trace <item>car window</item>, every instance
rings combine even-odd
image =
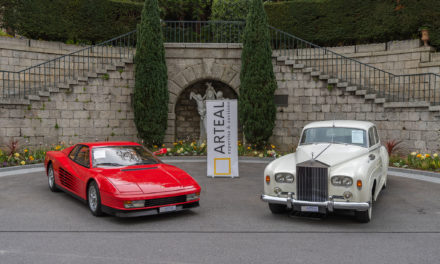
[[[380,142],[380,139],[378,134],[377,129],[376,127],[373,127],[374,132],[376,140],[376,143]]]
[[[369,141],[369,145],[370,147],[375,145],[376,144],[376,140],[375,139],[373,127],[369,129],[368,133]]]
[[[361,129],[340,127],[318,127],[316,128],[310,128],[305,130],[301,138],[301,144],[329,143],[337,143],[358,145],[360,146],[367,147],[366,131]]]
[[[74,159],[78,150],[81,146],[82,145],[79,145],[75,146],[72,150],[69,155],[69,157],[72,161]]]
[[[86,146],[82,146],[79,150],[75,158],[74,159],[75,162],[83,166],[88,167],[89,167],[90,163],[89,154],[89,148]]]
[[[156,164],[161,162],[152,153],[142,146],[134,145],[130,146],[116,146],[96,147],[92,148],[93,167],[106,166],[124,166],[145,165]]]

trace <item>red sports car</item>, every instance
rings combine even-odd
[[[60,151],[51,151],[46,154],[45,163],[49,187],[52,192],[62,190],[87,203],[93,215],[98,216],[106,213],[122,217],[142,216],[183,210],[199,206],[199,198],[201,189],[197,182],[186,172],[176,167],[162,163],[155,155],[139,144],[131,142],[97,142],[93,143],[81,143]]]

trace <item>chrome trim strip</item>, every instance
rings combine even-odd
[[[315,202],[296,200],[292,198],[288,198],[276,197],[268,195],[261,195],[261,199],[266,202],[277,204],[285,204],[288,208],[292,208],[293,205],[317,206],[326,207],[331,213],[335,209],[355,210],[360,211],[364,211],[370,209],[370,204],[367,202],[337,202],[332,200],[323,202]]]

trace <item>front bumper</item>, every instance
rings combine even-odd
[[[298,200],[291,198],[285,197],[287,198],[265,195],[261,195],[261,199],[266,202],[274,204],[285,204],[288,208],[292,208],[295,206],[317,206],[321,208],[327,208],[328,211],[331,212],[335,209],[351,210],[362,211],[368,210],[370,208],[370,204],[366,202],[340,202],[334,201],[331,197],[329,201],[321,202],[314,202]]]
[[[103,205],[102,208],[103,212],[112,215],[119,217],[136,217],[152,215],[161,214],[158,207],[150,209],[127,210],[123,210],[117,209]],[[194,208],[199,206],[199,201],[188,203],[177,205],[176,206],[176,210],[171,212],[175,212],[189,209]]]

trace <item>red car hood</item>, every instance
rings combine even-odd
[[[121,193],[134,192],[142,192],[146,194],[161,192],[175,191],[198,186],[198,184],[184,171],[174,166],[163,164],[155,164],[155,165],[128,167],[116,169],[103,169],[100,173],[108,179]]]

